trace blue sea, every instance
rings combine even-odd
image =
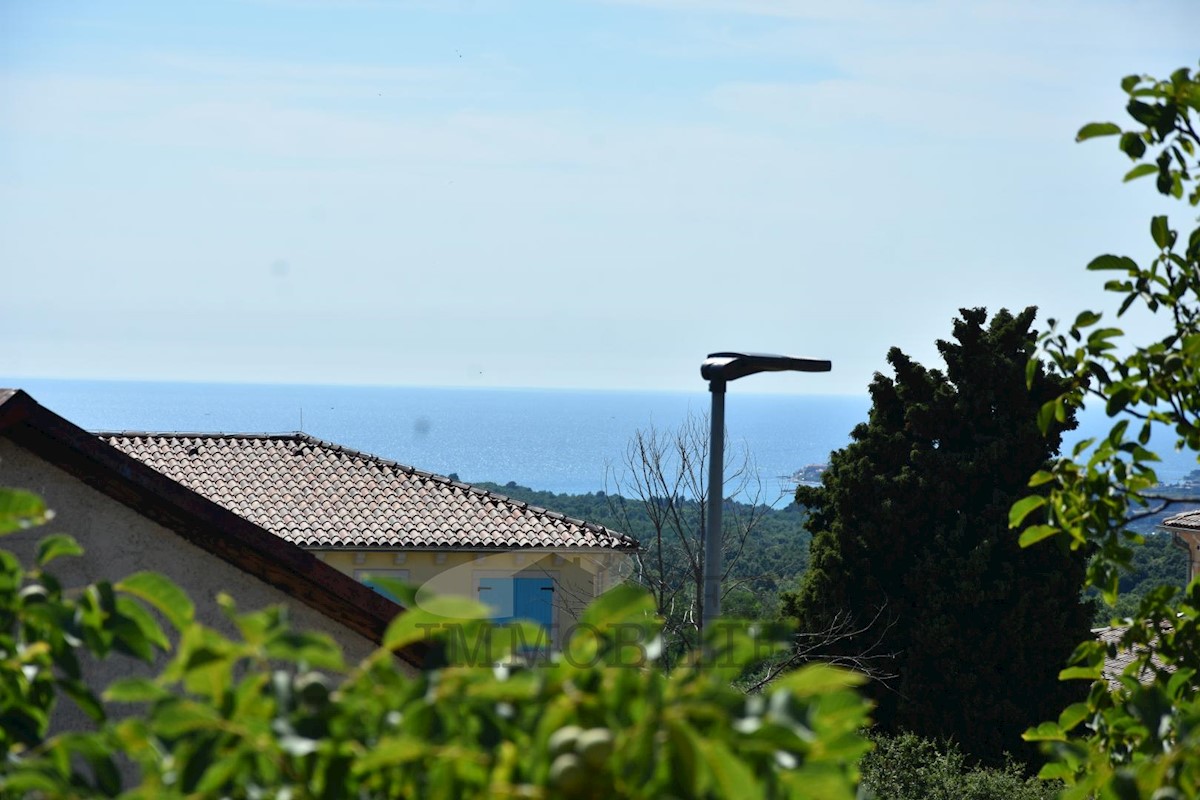
[[[4,382],[24,389],[43,405],[85,429],[122,431],[285,432],[301,430],[317,437],[442,475],[456,474],[466,482],[509,482],[558,493],[613,491],[612,470],[620,470],[630,437],[641,428],[674,429],[690,415],[706,415],[711,400],[707,391],[681,392],[325,386],[8,379]],[[866,418],[870,400],[865,396],[818,396],[768,395],[739,392],[735,385],[726,396],[726,424],[731,445],[744,444],[758,465],[765,501],[780,503],[790,498],[788,477],[805,465],[826,462],[831,451],[847,444],[852,427]],[[1164,462],[1158,472],[1162,481],[1176,481],[1198,466],[1194,458],[1158,444]],[[1085,416],[1075,439],[1101,434],[1108,428],[1102,413]]]

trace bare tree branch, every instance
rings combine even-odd
[[[787,658],[769,666],[765,674],[747,688],[747,692],[758,692],[781,674],[808,662],[821,661],[862,673],[888,688],[898,676],[888,668],[898,654],[881,650],[886,633],[894,623],[894,618],[885,618],[886,604],[876,612],[872,619],[863,624],[857,624],[848,612],[839,613],[825,630],[814,632],[799,632],[794,637],[794,648]],[[867,647],[848,655],[840,645],[857,639],[870,632],[874,634]]]

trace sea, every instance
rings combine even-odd
[[[711,397],[703,388],[694,392],[290,385],[28,379],[7,379],[3,383],[26,390],[41,404],[87,430],[276,433],[298,431],[437,474],[458,476],[462,481],[508,483],[559,493],[615,492],[631,437],[640,430],[672,431],[690,419],[706,419]],[[730,450],[749,452],[761,479],[763,501],[776,506],[789,502],[795,483],[791,476],[808,465],[827,462],[830,452],[849,443],[851,429],[868,416],[868,396],[753,394],[732,386],[726,397],[726,424]],[[1194,454],[1174,452],[1170,442],[1157,445],[1163,460],[1157,472],[1163,483],[1178,481],[1198,467]],[[1071,441],[1104,434],[1110,422],[1102,413],[1086,413]]]

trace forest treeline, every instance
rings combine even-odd
[[[780,609],[779,593],[795,587],[808,566],[811,535],[806,527],[808,517],[805,509],[793,502],[780,508],[766,507],[740,558],[732,567],[731,578],[739,583],[731,592],[727,604],[728,614],[753,619],[774,618]],[[653,527],[645,510],[637,507],[638,501],[601,491],[582,494],[557,493],[533,489],[511,481],[505,484],[479,481],[475,486],[572,517],[617,529],[634,536],[646,546],[653,538]],[[1167,585],[1181,587],[1186,583],[1187,556],[1171,543],[1171,535],[1154,529],[1156,521],[1137,528],[1145,538],[1145,545],[1135,549],[1131,569],[1124,574],[1120,583],[1120,598],[1115,611],[1098,604],[1094,623],[1097,627],[1108,625],[1113,617],[1125,617],[1133,611],[1146,593],[1155,587]],[[637,523],[625,531],[616,510],[623,502],[629,520]],[[735,501],[726,501],[730,510],[747,516],[751,506]]]

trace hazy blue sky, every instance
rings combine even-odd
[[[1100,305],[1099,282],[1082,267],[1100,251],[1148,254],[1147,219],[1159,205],[1149,184],[1120,185],[1127,164],[1108,141],[1076,146],[1072,136],[1082,122],[1121,116],[1120,76],[1196,65],[1200,4],[1192,2],[654,0],[618,2],[394,1],[0,2],[0,376],[693,389],[706,351],[743,348],[831,358],[835,372],[826,376],[759,376],[738,390],[861,393],[892,344],[930,361],[958,306],[1041,305],[1044,317]]]

